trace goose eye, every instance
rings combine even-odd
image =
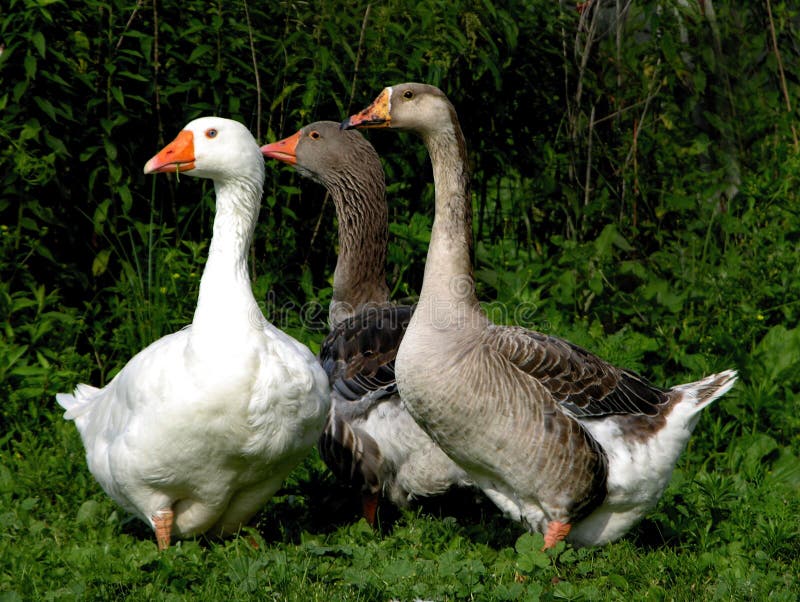
[[[208,138],[212,139],[216,137],[218,133],[217,129],[211,128],[207,130],[206,129],[205,136]]]
[[[311,139],[316,140],[317,140],[321,137],[318,131],[313,131],[308,134],[308,135]]]
[[[407,90],[403,92],[403,97],[406,99],[411,99],[415,96],[414,95],[413,91],[409,90]]]

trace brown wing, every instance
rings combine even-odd
[[[650,384],[647,380],[632,372],[618,368],[580,347],[558,338],[517,327],[494,326],[487,333],[487,343],[521,370],[539,381],[550,393],[555,401],[566,411],[578,418],[587,418],[617,415],[656,416],[669,401],[668,392]]]
[[[330,415],[318,443],[318,450],[324,462],[338,479],[360,489],[365,493],[375,494],[382,490],[380,476],[382,471],[383,457],[376,441],[366,432],[349,424],[339,416]]]
[[[384,459],[379,446],[373,437],[355,424],[353,420],[365,416],[377,401],[394,395],[397,390],[394,367],[395,358],[413,310],[406,306],[386,306],[367,309],[335,327],[324,341],[320,351],[320,361],[329,378],[333,394],[333,408],[318,443],[318,449],[324,462],[339,479],[361,489],[365,493],[376,493],[381,490]]]
[[[320,352],[320,361],[329,378],[333,392],[347,401],[358,401],[367,396],[378,398],[396,393],[397,388],[395,380],[394,361],[400,344],[414,309],[407,306],[386,306],[367,309],[335,327],[322,344]]]

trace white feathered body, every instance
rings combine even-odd
[[[618,539],[637,523],[655,506],[669,483],[676,461],[685,448],[703,410],[732,388],[736,380],[736,373],[730,369],[695,382],[673,387],[670,393],[681,398],[673,406],[662,429],[643,440],[626,432],[623,423],[613,417],[595,421],[583,420],[582,424],[605,450],[608,458],[607,496],[599,508],[574,526],[567,539],[581,545],[600,545]]]
[[[309,349],[265,321],[252,292],[246,261],[259,207],[264,177],[263,159],[252,135],[241,124],[217,118],[202,118],[190,123],[177,139],[149,162],[144,171],[167,171],[190,165],[186,174],[214,179],[217,205],[213,234],[192,325],[158,340],[134,356],[104,389],[79,384],[73,394],[57,394],[57,401],[66,409],[65,418],[74,420],[85,445],[88,468],[111,498],[155,528],[160,547],[168,543],[169,533],[161,534],[156,526],[166,513],[174,517],[171,534],[187,536],[208,531],[218,535],[237,531],[274,494],[287,474],[312,448],[322,430],[330,404],[329,385],[326,375]]]
[[[175,535],[186,536],[212,529],[224,533],[237,530],[274,494],[287,474],[313,446],[324,424],[328,407],[327,378],[311,351],[266,323],[259,336],[249,336],[238,344],[205,344],[201,350],[193,346],[192,326],[158,340],[132,358],[119,374],[102,390],[80,384],[73,395],[60,394],[57,399],[68,411],[64,417],[73,418],[84,442],[88,467],[110,498],[147,522],[158,509],[175,504]]]

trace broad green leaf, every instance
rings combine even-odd
[[[106,272],[108,265],[111,253],[110,249],[103,249],[96,255],[92,263],[92,274],[96,277],[101,275]]]
[[[55,109],[50,101],[46,99],[37,96],[33,98],[35,102],[44,113],[54,121],[58,120],[57,119]]]
[[[45,56],[45,39],[42,33],[37,31],[33,34],[31,39],[35,47],[43,59]]]
[[[212,47],[208,45],[202,44],[195,47],[189,56],[187,60],[188,63],[191,64],[197,63],[198,59],[208,54],[212,51]]]
[[[110,90],[111,94],[118,104],[125,108],[125,98],[123,93],[121,89],[117,86],[113,86]]]
[[[37,69],[37,61],[33,54],[27,53],[23,62],[25,73],[27,79],[32,79],[35,77]]]
[[[107,158],[111,161],[116,161],[118,153],[116,145],[107,137],[103,139],[103,143]]]
[[[130,212],[133,204],[132,194],[129,188],[126,184],[123,184],[118,187],[117,191],[119,195],[122,202],[123,210],[126,213]]]

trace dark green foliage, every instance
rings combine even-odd
[[[563,0],[388,1],[361,6],[346,2],[175,2],[7,0],[0,14],[0,599],[555,600],[637,599],[796,600],[800,552],[800,257],[799,132],[800,12],[792,3],[643,0],[618,20],[616,2],[596,0],[581,12]],[[468,141],[473,178],[478,295],[494,319],[561,335],[661,384],[674,385],[722,368],[737,367],[742,378],[733,391],[704,414],[660,504],[624,541],[588,551],[562,546],[542,554],[540,538],[499,517],[488,502],[451,501],[399,514],[384,508],[379,533],[355,522],[358,502],[334,483],[315,454],[299,467],[246,536],[225,542],[189,541],[157,555],[149,530],[114,506],[89,475],[75,426],[62,420],[53,395],[83,381],[102,386],[140,347],[190,322],[210,235],[214,196],[208,183],[144,177],[141,166],[191,119],[208,113],[239,119],[266,143],[317,119],[341,119],[369,103],[385,85],[414,80],[442,86],[456,106]],[[324,335],[335,251],[334,210],[320,189],[277,163],[268,165],[264,205],[252,253],[254,289],[269,319],[314,348]],[[385,161],[391,208],[389,282],[395,298],[413,298],[419,289],[432,216],[432,190],[424,147],[409,135],[368,134]]]

